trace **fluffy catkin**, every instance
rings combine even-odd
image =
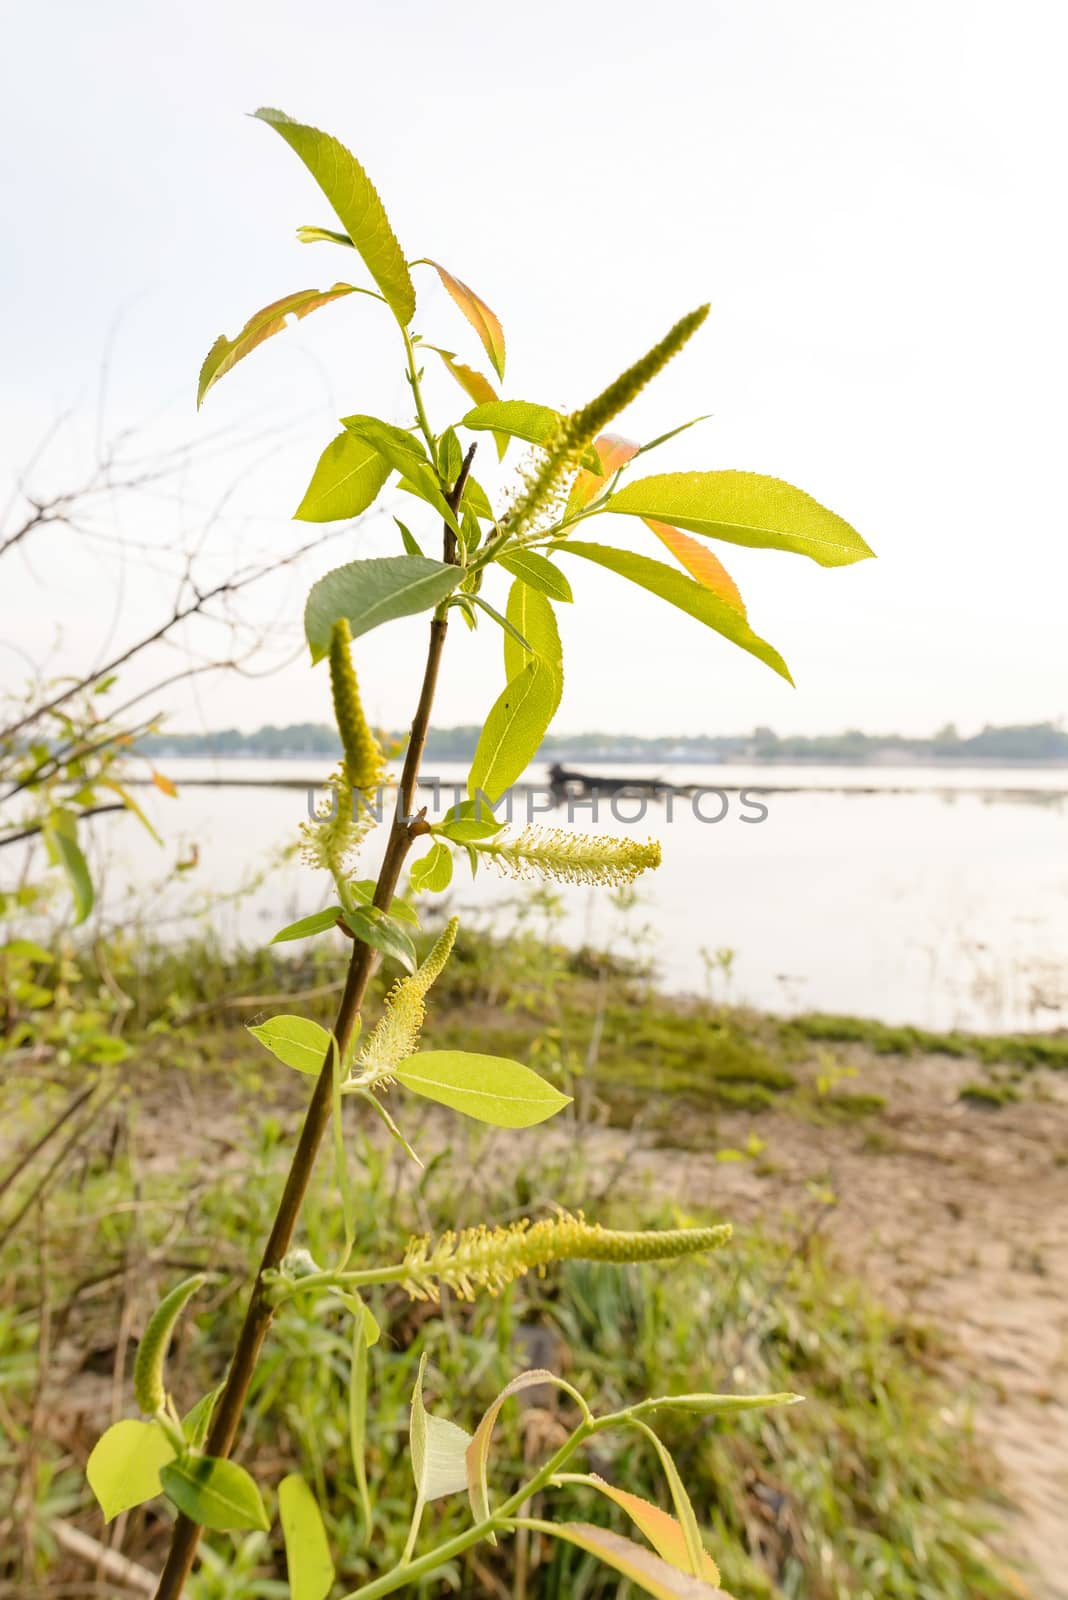
[[[529,826],[513,838],[493,839],[476,843],[474,848],[504,875],[522,879],[536,877],[549,881],[620,887],[631,883],[642,872],[657,868],[661,861],[661,846],[654,840],[639,841],[609,836],[588,835],[561,828],[540,828]]]
[[[543,510],[554,507],[583,454],[592,441],[636,396],[683,346],[708,316],[709,307],[705,304],[681,318],[659,342],[586,406],[564,418],[554,438],[549,441],[539,462],[529,473],[524,491],[502,523],[508,537],[524,534]]]
[[[398,1065],[415,1051],[425,1013],[425,995],[443,969],[453,948],[458,926],[458,918],[452,917],[424,961],[413,974],[399,981],[386,997],[383,1014],[368,1039],[357,1060],[358,1076],[379,1079],[389,1075]]]
[[[458,1233],[446,1232],[433,1247],[429,1237],[412,1238],[405,1256],[403,1285],[412,1298],[437,1300],[443,1283],[463,1299],[473,1299],[478,1287],[495,1294],[533,1268],[541,1272],[555,1260],[578,1259],[625,1263],[674,1258],[719,1248],[731,1237],[730,1225],[658,1231],[620,1232],[587,1223],[582,1215],[565,1214],[533,1223],[526,1218],[507,1227],[474,1227]]]

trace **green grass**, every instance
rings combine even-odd
[[[868,1018],[810,1013],[789,1020],[780,1026],[785,1041],[793,1039],[862,1044],[877,1054],[909,1056],[920,1053],[941,1054],[958,1058],[970,1058],[987,1065],[1012,1064],[1027,1068],[1068,1069],[1068,1036],[1035,1034],[975,1034],[959,1031],[939,1033],[910,1026],[893,1026]]]
[[[966,1403],[938,1377],[938,1350],[923,1330],[894,1316],[797,1229],[746,1229],[720,1254],[666,1268],[619,1269],[576,1263],[544,1280],[526,1279],[499,1299],[432,1309],[391,1290],[374,1299],[385,1335],[373,1355],[369,1465],[377,1509],[371,1546],[365,1547],[346,1444],[345,1378],[349,1332],[326,1303],[285,1306],[277,1318],[254,1386],[243,1458],[257,1472],[272,1510],[277,1480],[296,1464],[320,1492],[339,1568],[350,1585],[397,1559],[412,1499],[405,1449],[407,1409],[416,1363],[426,1350],[430,1407],[470,1427],[501,1385],[544,1348],[597,1408],[612,1408],[647,1393],[795,1388],[807,1395],[805,1406],[728,1421],[664,1415],[662,1424],[728,1588],[740,1596],[808,1600],[1007,1599],[1013,1590],[982,1542],[990,1484],[969,1428]],[[86,1356],[112,1342],[119,1297],[93,1295],[86,1284],[137,1260],[136,1328],[160,1291],[197,1264],[218,1273],[204,1301],[185,1321],[169,1361],[170,1382],[183,1409],[218,1380],[240,1315],[244,1283],[279,1189],[285,1156],[278,1120],[262,1120],[248,1156],[206,1181],[200,1162],[139,1178],[147,1209],[130,1211],[136,1168],[100,1149],[47,1208],[52,1304],[71,1308],[63,1332]],[[357,1259],[394,1256],[406,1230],[475,1220],[469,1173],[485,1172],[479,1139],[397,1190],[377,1151],[355,1134]],[[35,1395],[39,1284],[30,1235],[0,1259],[0,1363],[4,1409],[16,1429],[2,1466],[18,1469]],[[92,1428],[84,1424],[75,1442],[48,1431],[36,1447],[35,1486],[39,1509],[32,1580],[43,1597],[58,1561],[46,1524],[56,1505],[95,1535],[101,1530],[81,1477]],[[277,1531],[250,1542],[213,1535],[214,1561],[189,1589],[192,1600],[282,1592],[256,1585],[284,1574]],[[610,1600],[619,1582],[567,1546],[546,1546],[532,1575],[531,1595]],[[594,1470],[663,1504],[666,1489],[643,1441],[622,1434],[599,1440]],[[520,1182],[499,1180],[485,1202],[496,1216],[513,1216],[530,1191],[581,1198],[585,1175],[571,1158],[564,1169],[529,1167]],[[324,1175],[309,1207],[304,1240],[319,1260],[337,1251],[339,1227],[331,1186]],[[164,1529],[154,1508],[131,1513],[124,1548],[151,1567],[163,1553]],[[511,1409],[504,1414],[494,1472],[499,1486],[513,1482],[524,1458],[524,1420]],[[572,1490],[553,1496],[559,1512],[624,1526],[613,1512]],[[609,1223],[678,1224],[679,1212],[609,1206],[599,1214]],[[442,1537],[464,1526],[468,1514],[462,1496],[436,1506],[429,1524]],[[514,1545],[480,1554],[499,1579],[510,1584]],[[471,1570],[456,1571],[463,1593],[479,1592]]]
[[[365,1547],[347,1449],[344,1383],[348,1333],[328,1307],[285,1307],[275,1323],[255,1385],[243,1452],[267,1491],[296,1463],[326,1500],[332,1544],[348,1587],[399,1555],[411,1503],[405,1425],[414,1369],[424,1348],[430,1357],[428,1401],[469,1428],[500,1386],[547,1345],[556,1364],[602,1408],[655,1391],[798,1388],[806,1405],[730,1423],[677,1418],[664,1425],[729,1590],[749,1600],[1001,1600],[1019,1592],[982,1543],[994,1504],[986,1457],[973,1443],[965,1397],[941,1380],[939,1351],[925,1331],[889,1311],[797,1225],[771,1223],[742,1231],[719,1257],[653,1270],[572,1267],[472,1306],[413,1306],[401,1292],[376,1297],[386,1336],[374,1355],[370,1469],[377,1499],[373,1545]],[[218,1275],[180,1331],[169,1367],[183,1408],[217,1382],[232,1344],[247,1281],[279,1193],[291,1125],[308,1083],[279,1067],[245,1033],[243,1023],[289,1008],[329,1022],[333,992],[236,1008],[233,997],[325,989],[340,979],[342,956],[310,949],[285,962],[271,952],[225,961],[211,942],[182,950],[109,949],[103,968],[84,955],[46,965],[21,957],[2,969],[9,1042],[20,1054],[0,1090],[0,1122],[27,1140],[93,1075],[120,1090],[0,1252],[0,1548],[0,1576],[47,1600],[54,1582],[82,1579],[57,1549],[49,1524],[58,1515],[101,1533],[82,1475],[93,1432],[110,1420],[111,1373],[123,1304],[134,1334],[160,1292],[201,1264]],[[653,1126],[661,1148],[706,1137],[718,1114],[790,1106],[800,1114],[868,1124],[886,1107],[882,1096],[835,1087],[819,1095],[806,1073],[815,1040],[906,1056],[930,1049],[1025,1071],[1062,1062],[1068,1042],[1057,1037],[981,1040],[814,1015],[788,1023],[657,996],[636,966],[522,937],[505,942],[468,934],[438,988],[425,1042],[520,1056],[620,1125]],[[499,1219],[558,1200],[620,1225],[679,1222],[675,1210],[589,1201],[599,1181],[572,1151],[556,1170],[536,1158],[493,1164],[493,1142],[464,1134],[421,1175],[390,1170],[354,1126],[349,1146],[358,1170],[356,1260],[394,1258],[407,1232]],[[285,1595],[277,1534],[213,1540],[189,1600]],[[610,1600],[619,1584],[571,1547],[535,1548],[530,1600]],[[640,1440],[600,1441],[595,1471],[665,1504],[664,1487]],[[340,1223],[325,1163],[300,1238],[320,1261],[336,1253]],[[167,1527],[158,1507],[131,1513],[122,1548],[154,1568],[162,1559]],[[500,1482],[518,1468],[528,1433],[510,1408],[501,1426]],[[37,1181],[37,1162],[1,1198],[0,1233]],[[975,1079],[972,1103],[1003,1104],[1017,1092],[1012,1082]],[[462,1502],[436,1505],[427,1525],[444,1533],[465,1525]],[[505,1586],[513,1582],[511,1544],[479,1556]],[[569,1492],[561,1512],[612,1522],[615,1513]],[[52,1410],[35,1416],[43,1330]],[[15,1528],[2,1520],[17,1491],[32,1509]],[[446,1575],[467,1595],[481,1592],[471,1568]],[[249,1131],[227,1147],[216,1138],[245,1113]],[[176,1144],[147,1166],[138,1153],[171,1136]],[[190,1130],[200,1125],[208,1144],[192,1155]],[[877,1160],[879,1128],[862,1133]],[[85,1416],[68,1396],[89,1393]]]

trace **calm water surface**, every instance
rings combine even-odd
[[[679,783],[724,787],[724,799],[708,791],[698,802],[703,821],[687,797],[664,802],[620,801],[616,817],[603,799],[595,822],[587,806],[575,810],[574,827],[657,838],[663,845],[663,867],[639,882],[637,903],[624,910],[610,890],[561,888],[563,938],[652,955],[665,985],[785,1012],[806,1009],[843,1011],[934,1027],[1032,1028],[1068,1025],[1068,772],[1048,769],[798,768],[724,766],[663,768],[657,776]],[[234,894],[213,918],[227,940],[264,941],[283,924],[328,902],[327,881],[292,862],[273,866],[252,893],[237,895],[250,870],[292,839],[307,809],[304,790],[277,786],[284,780],[322,781],[331,763],[177,759],[160,763],[181,787],[178,801],[141,789],[167,841],[162,852],[129,820],[100,819],[96,848],[109,857],[107,902],[118,911],[128,882],[162,880],[176,856],[196,844],[199,862],[154,903],[159,927],[179,929],[195,895]],[[449,900],[460,913],[514,921],[520,887],[485,869],[474,883],[459,857]],[[440,763],[426,771],[446,783],[463,783],[465,769]],[[755,824],[757,795],[746,808],[733,788],[747,785],[761,796],[767,819]],[[224,781],[272,779],[271,788],[231,787]],[[547,812],[538,822],[567,825],[567,812]],[[733,951],[729,977],[717,962],[716,951]],[[221,787],[194,787],[188,779],[224,779]],[[369,846],[364,869],[370,876],[378,852]],[[545,781],[540,766],[527,775],[533,785]],[[515,797],[517,816],[524,821],[525,796]]]

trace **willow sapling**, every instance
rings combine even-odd
[[[295,151],[333,208],[340,228],[301,227],[300,241],[339,246],[363,265],[369,280],[290,294],[254,315],[235,338],[219,337],[201,368],[198,404],[224,375],[294,318],[370,298],[397,324],[412,412],[399,424],[363,414],[346,417],[319,459],[295,516],[311,523],[359,518],[393,480],[422,518],[442,526],[440,560],[398,518],[399,553],[354,559],[318,580],[306,600],[305,628],[313,664],[326,660],[343,755],[326,806],[303,829],[304,859],[331,880],[333,903],[280,931],[277,939],[348,936],[351,942],[347,979],[332,1031],[300,1016],[280,1015],[250,1030],[280,1063],[314,1078],[307,1111],[227,1374],[183,1420],[165,1384],[164,1353],[174,1323],[203,1280],[191,1279],[172,1290],[146,1328],[135,1367],[135,1397],[146,1420],[120,1422],[98,1441],[88,1477],[107,1516],[164,1492],[178,1512],[157,1600],[178,1600],[203,1529],[270,1528],[265,1499],[249,1471],[228,1460],[262,1344],[278,1304],[343,1306],[353,1317],[350,1419],[353,1465],[373,1552],[373,1494],[363,1456],[378,1326],[361,1292],[395,1283],[415,1299],[437,1299],[443,1285],[466,1299],[568,1258],[624,1263],[666,1259],[723,1247],[728,1227],[618,1233],[568,1213],[407,1241],[392,1263],[351,1262],[354,1234],[343,1119],[345,1101],[377,1115],[411,1158],[419,1160],[402,1128],[412,1094],[489,1125],[528,1129],[559,1113],[569,1098],[523,1063],[469,1052],[418,1048],[428,994],[461,934],[453,917],[420,964],[412,937],[419,915],[398,891],[407,865],[414,896],[440,895],[450,884],[456,859],[515,877],[621,887],[660,863],[659,845],[556,828],[505,828],[493,809],[535,756],[561,700],[565,675],[554,606],[573,602],[566,566],[576,559],[644,589],[791,679],[781,655],[753,631],[737,588],[707,540],[799,553],[825,566],[847,565],[872,554],[853,528],[795,487],[751,472],[714,470],[627,477],[640,458],[693,423],[640,444],[606,430],[703,325],[708,307],[692,310],[589,403],[570,413],[498,395],[507,356],[500,320],[473,290],[432,259],[407,260],[364,168],[337,140],[274,110],[255,114]],[[591,1552],[647,1594],[672,1597],[717,1594],[718,1574],[684,1485],[654,1426],[665,1407],[703,1415],[791,1403],[795,1395],[661,1395],[597,1417],[573,1385],[545,1370],[518,1373],[472,1430],[423,1406],[424,1354],[410,1410],[413,1516],[401,1561],[344,1598],[368,1600],[414,1586],[478,1543],[530,1527]],[[506,683],[487,714],[469,775],[468,798],[437,822],[417,807],[417,781],[449,625],[455,613],[469,626],[501,630]],[[430,617],[426,657],[378,878],[354,878],[355,857],[376,823],[387,763],[364,714],[352,649],[369,630],[420,612]],[[489,1482],[495,1420],[508,1397],[545,1382],[564,1390],[579,1420],[554,1454],[508,1494],[496,1495]],[[313,1490],[291,1473],[276,1488],[293,1596],[321,1600],[335,1589],[334,1560]],[[660,1459],[672,1514],[571,1465],[589,1439],[608,1429],[636,1429]],[[334,1263],[320,1266],[293,1239],[317,1155],[333,1121],[340,1241]],[[417,269],[436,276],[482,346],[497,382],[415,330]],[[556,1499],[581,1489],[621,1505],[647,1543],[552,1515]],[[573,534],[609,512],[641,520],[674,560],[670,563]],[[515,439],[528,447],[511,491],[493,501],[472,471],[479,442],[492,440],[502,460]],[[419,1551],[423,1509],[436,1498],[468,1492],[472,1522],[448,1541]],[[431,423],[424,383],[431,356],[474,403],[444,427]],[[402,969],[376,1023],[360,1040],[361,1012],[369,978],[382,959]],[[549,1512],[533,1520],[523,1509],[544,1489]],[[505,579],[508,591],[492,603],[482,591]]]

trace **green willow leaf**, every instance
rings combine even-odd
[[[485,430],[514,437],[544,448],[559,431],[564,420],[562,414],[551,408],[523,401],[500,400],[485,403],[475,407],[462,418],[462,425],[474,431]],[[597,472],[600,468],[599,458],[591,446],[584,454],[581,462],[589,470]]]
[[[368,1350],[377,1341],[380,1331],[372,1314],[359,1298],[345,1296],[345,1302],[352,1313],[352,1343],[349,1380],[348,1413],[350,1454],[364,1521],[364,1544],[371,1536],[373,1516],[366,1466],[366,1431],[368,1375]]]
[[[745,617],[738,610],[705,587],[677,570],[645,556],[611,547],[568,540],[559,544],[561,553],[579,556],[612,571],[665,600],[714,630],[770,667],[788,682],[793,683],[788,667],[777,651],[751,629]]]
[[[356,292],[353,285],[338,283],[326,291],[310,289],[295,292],[270,304],[254,314],[232,341],[222,334],[212,346],[202,365],[198,381],[197,406],[199,410],[208,391],[241,360],[269,338],[284,330],[289,317],[301,319],[320,307]]]
[[[553,715],[558,707],[563,692],[563,666],[561,641],[555,615],[551,603],[545,594],[529,586],[525,580],[517,578],[510,588],[507,604],[507,619],[522,640],[518,645],[512,635],[506,635],[504,641],[505,678],[510,682],[527,666],[532,658],[539,660],[554,676],[555,700]]]
[[[525,1065],[508,1059],[458,1051],[420,1052],[398,1065],[395,1074],[398,1081],[417,1094],[493,1126],[520,1128],[533,1126],[554,1115],[571,1101]]]
[[[570,603],[573,599],[571,587],[566,577],[552,561],[535,551],[517,550],[503,554],[498,559],[499,565],[531,587],[552,599]]]
[[[364,439],[345,431],[330,442],[321,455],[304,496],[294,514],[295,521],[326,522],[345,520],[359,516],[374,502],[389,477],[390,464]]]
[[[461,568],[426,558],[406,555],[355,561],[330,571],[311,588],[305,609],[305,629],[314,662],[327,655],[334,622],[345,617],[355,638],[388,621],[434,608],[456,588],[464,576]]]
[[[777,549],[806,555],[824,567],[846,565],[874,556],[871,549],[851,525],[800,490],[776,478],[740,471],[668,473],[630,482],[607,501],[603,510],[657,519],[692,532],[746,546]]]
[[[291,1600],[326,1600],[334,1583],[335,1570],[321,1514],[311,1489],[299,1474],[289,1474],[280,1483],[278,1489],[278,1507],[285,1545]]]
[[[219,1531],[250,1529],[270,1530],[270,1524],[258,1488],[249,1474],[237,1464],[222,1458],[190,1456],[164,1466],[159,1473],[163,1489],[177,1508],[193,1521],[207,1528]]]
[[[275,129],[302,160],[329,201],[349,238],[363,259],[376,284],[402,326],[410,322],[415,310],[415,292],[405,259],[376,190],[361,164],[338,140],[273,108],[261,108],[253,115]]]
[[[74,901],[76,925],[84,922],[92,910],[95,898],[94,890],[87,863],[74,835],[74,820],[65,815],[56,817],[43,831],[44,840],[52,857],[65,871]]]
[[[270,943],[286,942],[315,935],[335,927],[339,918],[343,915],[343,909],[339,904],[301,919],[285,927],[274,935]]]
[[[468,795],[474,799],[482,792],[494,805],[521,775],[536,755],[559,702],[560,674],[539,658],[534,658],[510,681],[491,709],[482,730],[468,779]],[[506,650],[511,640],[505,635]]]
[[[174,1459],[174,1449],[159,1424],[128,1419],[120,1421],[107,1429],[90,1453],[86,1468],[87,1479],[108,1523],[122,1512],[147,1501],[162,1493],[160,1470]]]
[[[405,430],[375,417],[359,415],[341,418],[345,428],[374,447],[400,476],[400,487],[424,500],[459,534],[460,526],[455,513],[446,501],[436,474],[420,441]]]
[[[331,1034],[319,1024],[310,1019],[292,1015],[279,1015],[260,1025],[249,1025],[247,1031],[262,1043],[282,1063],[300,1072],[318,1077],[322,1069],[331,1041]]]
[[[413,891],[417,893],[427,892],[436,893],[441,892],[448,887],[452,877],[453,866],[451,853],[447,846],[440,841],[435,841],[426,855],[413,863],[410,872],[410,880]]]
[[[376,907],[368,906],[344,913],[344,921],[357,938],[395,960],[410,973],[414,971],[417,964],[417,954],[410,936],[385,913]]]

